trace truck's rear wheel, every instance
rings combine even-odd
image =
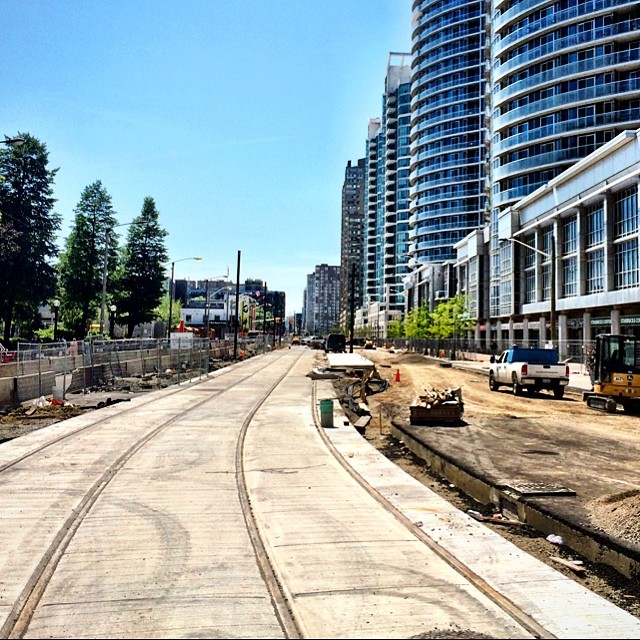
[[[513,374],[512,381],[513,386],[512,390],[514,395],[521,395],[523,391],[523,387],[518,383],[516,374]]]
[[[564,394],[564,387],[562,386],[558,386],[553,389],[553,394],[556,399],[560,399],[563,398]]]
[[[490,372],[489,377],[489,387],[491,391],[498,391],[500,385],[496,382],[495,377],[493,372]]]

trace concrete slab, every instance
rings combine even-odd
[[[368,359],[357,353],[327,353],[326,356],[329,362],[330,368],[335,369],[371,369],[375,368],[375,363]]]

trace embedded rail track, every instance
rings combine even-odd
[[[2,582],[0,636],[5,638],[70,637],[421,637],[493,638],[570,637],[575,628],[569,625],[566,636],[506,596],[427,534],[345,460],[360,455],[340,450],[366,443],[351,428],[328,433],[318,424],[316,386],[307,376],[312,358],[303,348],[273,352],[218,371],[203,380],[155,392],[53,425],[0,446]],[[444,535],[454,537],[461,532],[447,506],[442,526]],[[509,563],[501,550],[486,558],[495,573]],[[363,467],[391,480],[393,474],[378,470],[378,454]],[[621,629],[609,617],[606,627],[618,635]],[[599,627],[581,637],[605,637]],[[586,610],[600,604],[586,598]],[[424,513],[442,508],[431,504]]]

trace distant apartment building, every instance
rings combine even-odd
[[[408,273],[409,229],[409,183],[411,106],[410,102],[411,80],[410,53],[390,53],[382,105],[382,117],[369,119],[366,160],[367,172],[365,242],[364,305],[365,311],[359,315],[361,323],[385,328],[391,318],[399,318],[404,310],[403,281]]]
[[[314,335],[325,335],[332,329],[339,326],[340,292],[340,277],[341,267],[322,264],[316,266],[314,272],[307,275],[307,287],[305,291],[305,307],[304,312],[306,333]]]
[[[223,279],[213,280],[176,280],[175,284],[176,298],[181,304],[180,316],[187,326],[197,328],[209,328],[217,338],[233,332],[233,321],[236,315],[236,286],[233,282]],[[260,279],[246,279],[238,288],[238,319],[240,332],[256,329],[258,325],[262,329],[262,319],[266,310],[269,333],[278,333],[281,328],[275,325],[285,326],[286,293],[282,291],[269,291],[264,281]]]
[[[365,307],[378,296],[378,282],[383,282],[383,257],[384,183],[384,135],[381,119],[377,117],[369,119],[367,135],[367,143],[365,160],[366,168],[367,189],[365,196],[365,210],[366,214],[365,229],[365,237],[364,302]]]
[[[349,326],[352,303],[354,309],[362,306],[364,299],[363,293],[364,275],[364,230],[365,218],[364,213],[366,180],[365,179],[365,159],[361,158],[353,165],[349,160],[345,172],[345,177],[342,190],[341,256],[341,271],[339,324],[345,328]]]

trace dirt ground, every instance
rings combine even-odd
[[[593,418],[593,411],[574,399],[565,401],[546,400],[541,393],[539,398],[516,398],[509,392],[490,393],[487,377],[480,373],[439,366],[420,354],[377,349],[360,351],[361,355],[376,362],[378,374],[389,384],[384,391],[366,397],[372,418],[364,433],[366,439],[396,464],[463,511],[474,510],[489,518],[495,515],[495,507],[479,505],[447,481],[433,475],[423,460],[412,453],[406,446],[391,435],[391,420],[409,421],[411,404],[420,396],[433,389],[462,389],[465,420],[491,428],[503,421],[512,421],[518,424],[565,424],[585,415],[585,423]],[[636,616],[640,618],[640,584],[625,578],[609,567],[588,562],[566,548],[549,542],[544,535],[527,526],[508,526],[486,522],[488,526],[520,548]],[[583,505],[594,525],[614,536],[636,543],[640,542],[640,490],[631,490],[602,495]],[[640,429],[638,417],[598,413],[598,421],[604,430],[618,432],[621,438]],[[549,440],[562,432],[543,429],[544,445],[531,437],[530,450],[541,453],[542,445],[549,449]],[[579,573],[552,560],[554,556],[569,560],[578,560],[586,571]],[[334,382],[339,394],[355,380],[345,378]],[[560,446],[576,446],[567,434]],[[551,460],[540,463],[558,467],[558,460],[546,455]],[[359,417],[342,404],[353,423]],[[449,437],[446,429],[440,429],[438,437]],[[514,468],[523,463],[515,457]],[[483,453],[476,451],[471,454],[482,458]],[[477,441],[473,441],[470,447],[477,446]]]

